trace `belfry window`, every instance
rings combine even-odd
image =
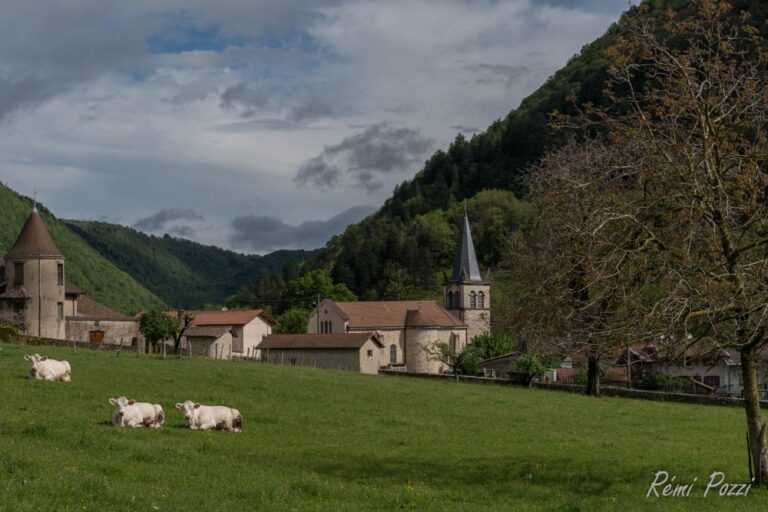
[[[485,309],[485,295],[482,291],[478,293],[477,302],[477,307],[481,309]]]
[[[477,308],[477,295],[474,291],[470,293],[470,308],[474,309]]]

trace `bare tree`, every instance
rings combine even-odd
[[[553,154],[543,163],[544,173],[538,173],[538,192],[553,196],[553,206],[564,218],[563,228],[550,224],[548,236],[554,250],[570,250],[573,254],[553,259],[540,275],[551,281],[557,276],[556,262],[563,264],[557,299],[563,312],[557,317],[568,320],[567,331],[608,346],[633,330],[620,315],[627,305],[647,306],[645,319],[666,339],[684,344],[683,350],[708,337],[740,352],[747,424],[753,471],[758,482],[768,482],[768,454],[758,388],[758,354],[767,343],[768,297],[768,100],[768,64],[762,39],[747,15],[732,13],[730,5],[718,0],[699,0],[692,17],[670,12],[661,20],[642,15],[625,17],[619,25],[620,40],[609,52],[612,63],[607,91],[613,102],[609,109],[588,108],[571,125],[602,137],[605,143],[584,143],[583,153],[609,150],[608,166],[598,162],[594,168],[600,172],[626,168],[624,175],[617,182],[609,171],[607,189],[596,185],[582,161],[584,157],[573,145]],[[573,199],[570,204],[546,187],[565,186]],[[573,277],[572,295],[563,294],[562,279]],[[595,236],[601,232],[611,240],[602,246]],[[631,292],[636,280],[643,284],[640,295]],[[607,190],[620,195],[620,200],[609,198]],[[578,243],[566,237],[573,235],[585,241]]]
[[[645,193],[641,186],[634,165],[636,160],[649,158],[641,143],[629,143],[620,148],[600,140],[574,138],[561,148],[548,153],[530,175],[529,184],[532,194],[536,220],[521,256],[514,264],[519,281],[524,284],[526,300],[520,315],[529,330],[529,336],[562,337],[563,351],[585,356],[588,364],[586,394],[597,396],[600,391],[600,361],[615,355],[642,323],[640,316],[644,286],[652,274],[638,255],[643,253],[652,236],[635,217],[641,214]]]

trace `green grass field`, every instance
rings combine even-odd
[[[752,489],[748,497],[700,498],[711,471],[724,471],[729,482],[746,481],[743,410],[738,409],[606,398],[596,399],[565,393],[383,376],[373,376],[239,362],[138,358],[132,354],[0,345],[0,510],[379,510],[383,509],[562,510],[764,510],[768,504],[768,492]],[[244,414],[244,433],[189,431],[174,403],[187,399],[236,407]],[[113,410],[106,399],[120,395],[158,403],[166,410],[166,426],[159,430],[114,428],[109,421]],[[28,381],[23,354],[34,351],[70,361],[74,372],[71,384]],[[645,498],[653,473],[661,468],[683,480],[700,479],[689,498]]]

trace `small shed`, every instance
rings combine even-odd
[[[259,346],[262,352],[262,358],[270,363],[309,366],[342,370],[371,374],[377,374],[381,364],[380,357],[383,346],[376,334],[369,332],[359,333],[301,334],[269,335]]]
[[[237,339],[237,334],[232,326],[226,325],[224,326],[193,326],[188,329],[186,333],[187,341],[193,355],[217,358],[231,358],[233,347],[233,340]]]

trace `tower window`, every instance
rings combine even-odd
[[[57,281],[59,286],[63,286],[64,284],[64,264],[62,263],[58,263],[57,266]]]
[[[457,309],[461,308],[460,295],[458,291],[454,291],[456,292],[453,292],[453,298],[454,308]]]
[[[478,294],[477,300],[478,308],[483,309],[485,308],[485,295],[482,291],[478,293]]]
[[[60,303],[57,303],[57,318],[59,321],[63,320],[64,316],[64,305],[62,302],[58,302]]]
[[[470,293],[470,308],[474,309],[477,308],[477,295],[474,291]]]
[[[14,262],[14,285],[24,285],[24,262]]]
[[[446,303],[447,309],[454,309],[453,300],[453,294],[450,290],[449,292],[448,290],[446,298]]]

